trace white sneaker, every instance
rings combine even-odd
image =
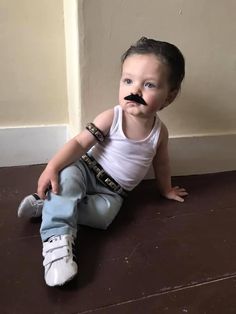
[[[40,199],[38,195],[35,193],[36,194],[29,195],[24,198],[21,202],[18,208],[18,217],[27,217],[25,218],[40,217],[42,214],[42,210],[44,202],[44,200]]]
[[[71,280],[74,276],[75,277],[78,271],[78,267],[76,263],[73,258],[73,253],[72,251],[74,243],[74,240],[72,236],[67,234],[65,235],[55,236],[51,237],[48,241],[43,243],[43,254],[44,258],[43,265],[45,269],[44,277],[47,285],[50,286],[60,286]]]

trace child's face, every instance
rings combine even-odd
[[[119,103],[126,112],[136,116],[142,116],[147,117],[152,116],[159,110],[166,106],[172,101],[171,96],[170,87],[168,83],[169,70],[168,66],[163,63],[153,54],[135,54],[128,57],[123,63],[122,72],[120,83],[119,96]],[[131,94],[139,94],[145,101],[147,105],[142,105],[130,100],[126,100],[123,98]]]

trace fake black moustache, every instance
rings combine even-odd
[[[131,94],[123,98],[126,100],[134,101],[135,102],[143,105],[147,105],[147,104],[143,98],[137,94],[132,94],[131,92]]]

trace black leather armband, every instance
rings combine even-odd
[[[86,125],[86,129],[95,137],[98,142],[103,142],[105,138],[105,137],[102,131],[96,127],[93,123],[89,123]]]

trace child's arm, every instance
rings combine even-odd
[[[168,132],[166,127],[162,122],[162,125],[160,137],[158,146],[156,154],[153,160],[153,166],[157,184],[161,194],[165,197],[169,199],[175,200],[181,202],[185,201],[183,197],[187,195],[188,194],[185,189],[177,187],[172,187],[171,180],[171,176],[169,160],[168,149]]]
[[[97,141],[95,137],[86,129],[85,129],[72,139],[63,146],[49,162],[45,169],[41,175],[38,181],[38,187],[37,192],[40,198],[45,198],[45,193],[47,189],[51,186],[52,190],[55,194],[59,192],[58,177],[59,172],[64,168],[77,160],[93,146]],[[101,130],[104,135],[108,133],[112,123],[113,119],[113,109],[110,109],[97,116],[93,122],[97,128]]]

